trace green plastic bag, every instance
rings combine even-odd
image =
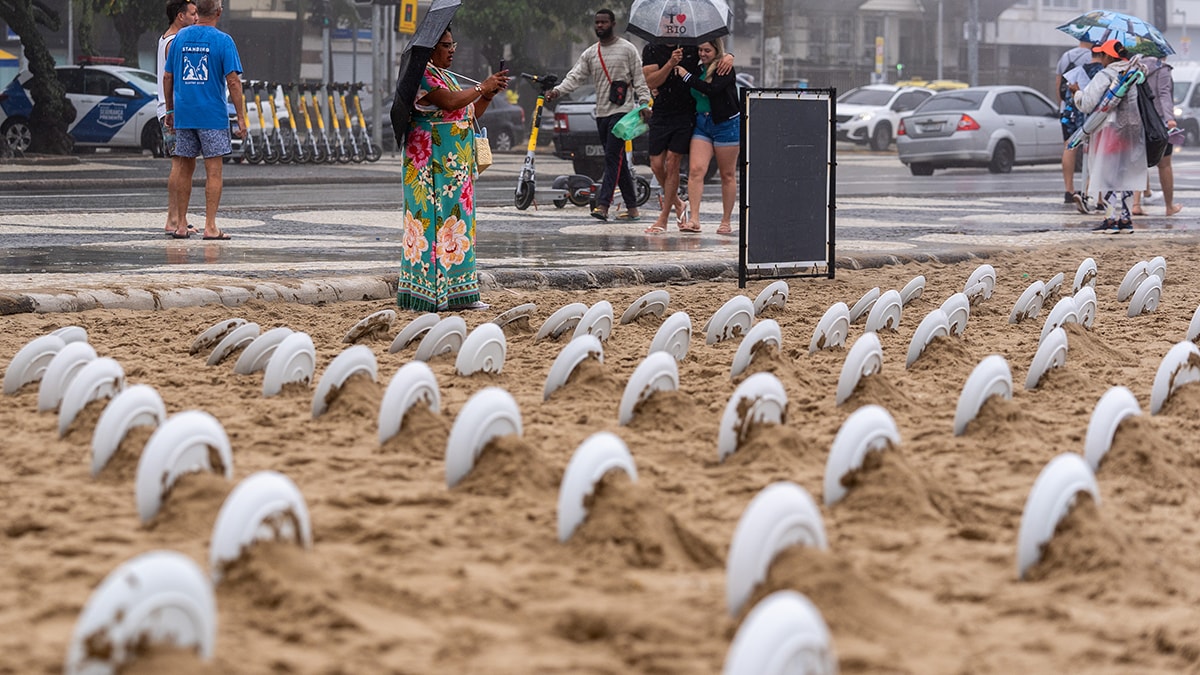
[[[616,136],[624,140],[632,140],[640,136],[648,131],[648,124],[641,118],[641,111],[648,108],[647,104],[642,103],[624,115],[613,127],[612,133]]]

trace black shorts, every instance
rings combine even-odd
[[[675,115],[667,118],[657,119],[652,116],[649,126],[648,136],[649,156],[659,155],[669,150],[678,154],[688,154],[690,142],[695,122],[694,115]]]

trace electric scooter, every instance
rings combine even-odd
[[[365,150],[367,162],[378,162],[382,154],[382,149],[379,145],[374,143],[365,125],[365,118],[362,111],[358,92],[365,86],[362,82],[350,85],[350,90],[355,105],[361,138],[360,142]]]
[[[256,113],[258,118],[260,135],[262,146],[246,157],[249,161],[255,164],[264,162],[273,163],[278,162],[278,157],[269,140],[260,94],[261,90],[261,82],[251,81],[250,86],[253,91],[254,98],[256,105]]]
[[[278,143],[278,153],[275,161],[286,163],[292,161],[291,150],[283,136],[273,98],[276,88],[273,83],[266,83],[267,91],[266,101],[268,106],[273,124],[273,131],[274,143]],[[268,163],[274,163],[270,155],[265,156]],[[272,141],[268,141],[268,148],[272,145]]]
[[[312,97],[312,106],[318,129],[322,145],[324,146],[323,151],[315,161],[331,162],[336,160],[336,156],[324,126],[323,117],[318,96],[319,89],[319,85],[312,85],[308,88]]]
[[[246,135],[243,148],[243,158],[250,163],[257,163],[261,162],[261,151],[256,146],[254,142],[254,135],[247,129]],[[248,81],[242,81],[243,92],[242,101],[242,113],[244,118],[249,121],[246,108],[246,98],[245,93],[250,85]]]
[[[306,137],[304,143],[306,147],[305,153],[305,161],[316,163],[322,163],[325,159],[324,149],[318,144],[316,135],[313,129],[306,99],[306,90],[304,85],[289,84],[289,88],[295,88],[298,94],[298,107],[304,119],[304,125],[306,129]]]
[[[356,163],[362,163],[365,159],[365,149],[360,149],[358,140],[353,130],[352,120],[346,100],[346,94],[349,84],[347,83],[341,83],[335,86],[339,95],[339,99],[343,114],[346,127],[346,137],[350,145],[350,159]]]
[[[337,162],[345,164],[351,162],[351,156],[345,145],[341,132],[338,114],[333,95],[334,89],[334,85],[332,83],[325,85],[328,101],[328,108],[332,120],[333,130],[333,135],[336,139],[337,143],[337,148],[335,157]]]
[[[529,80],[539,88],[539,92],[532,117],[532,126],[525,156],[514,195],[515,207],[520,210],[525,210],[533,203],[536,189],[535,153],[541,117],[544,107],[546,93],[558,83],[557,75],[538,76],[522,72],[521,77]]]
[[[292,92],[290,83],[286,88],[283,88],[283,98],[286,109],[288,113],[288,119],[291,132],[291,138],[290,151],[292,159],[295,163],[307,163],[309,159],[307,148],[303,145],[299,136],[294,112],[291,103],[290,93]]]
[[[578,174],[569,174],[556,177],[551,188],[564,191],[552,201],[557,208],[564,208],[567,202],[577,206],[596,207],[595,200],[601,185],[601,181],[595,181],[589,176]],[[639,174],[634,166],[631,140],[625,140],[626,163],[633,177],[635,189],[635,205],[639,207],[647,202],[652,192],[651,182]]]

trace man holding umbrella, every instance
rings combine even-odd
[[[584,50],[577,62],[559,85],[547,92],[547,100],[553,100],[589,82],[595,85],[596,95],[595,114],[598,131],[603,143],[605,156],[605,171],[592,216],[606,221],[615,190],[619,186],[626,205],[625,218],[635,221],[639,216],[636,204],[636,191],[629,169],[625,164],[624,140],[614,135],[611,130],[624,114],[633,109],[637,100],[649,102],[650,92],[643,73],[641,60],[636,47],[628,41],[616,36],[614,29],[615,15],[610,9],[601,9],[594,15],[594,30],[599,41]]]

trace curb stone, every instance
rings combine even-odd
[[[21,294],[0,294],[0,314],[79,312],[92,309],[119,309],[148,310],[216,304],[235,307],[253,300],[321,305],[333,302],[392,299],[397,291],[397,275],[381,276],[353,276],[290,282],[249,281],[244,285],[230,284],[185,286],[173,288],[122,288],[118,290],[91,288],[53,292],[32,292]],[[534,290],[581,290],[675,283],[692,283],[737,279],[737,263],[711,261],[679,265],[611,266],[589,268],[536,270],[518,269],[479,270],[478,276],[481,289],[491,291],[507,288]],[[839,258],[835,266],[840,269],[858,270],[912,262],[932,262],[951,263],[989,257],[989,253],[963,252],[936,255],[922,254],[908,256],[878,255]]]

